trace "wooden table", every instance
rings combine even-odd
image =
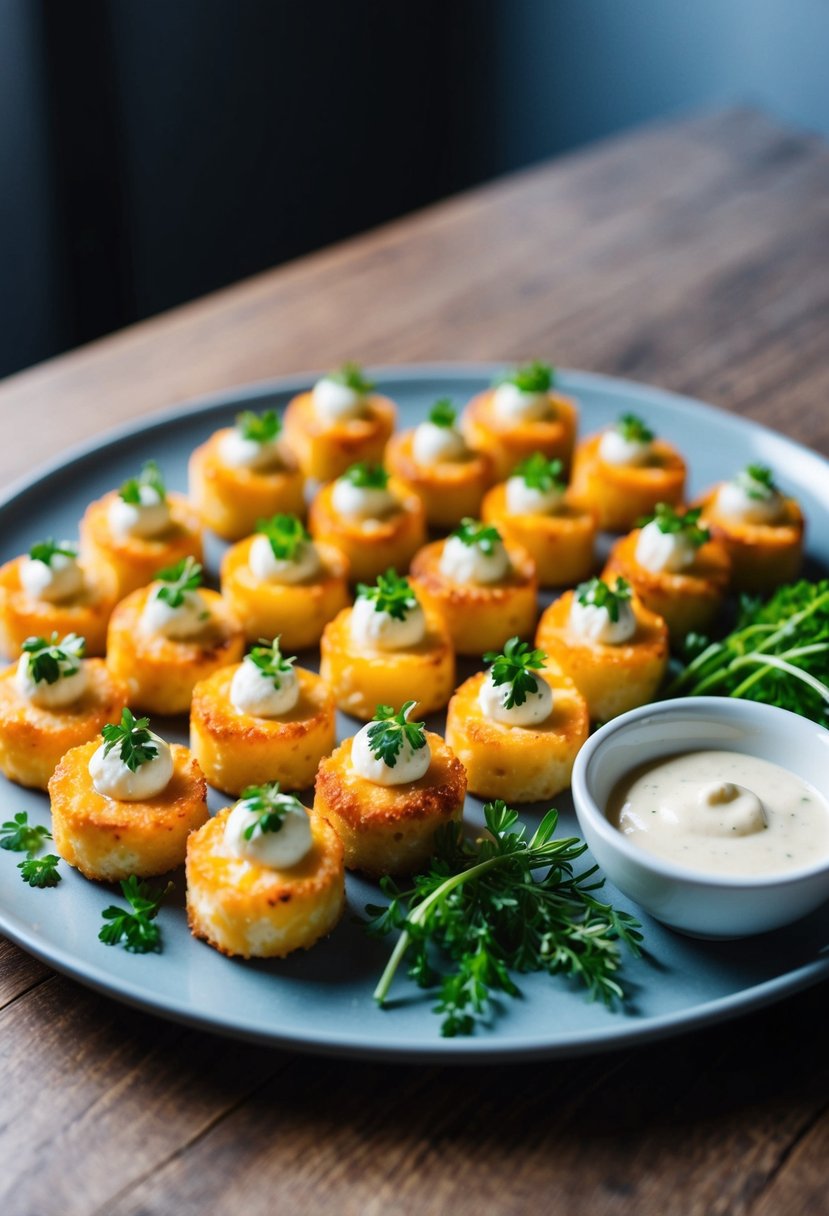
[[[826,1211],[824,1165],[829,1143],[829,1037],[824,1032],[825,986],[734,1023],[634,1051],[548,1065],[462,1069],[333,1062],[235,1044],[133,1012],[62,978],[7,943],[0,946],[0,1124],[3,1140],[0,1210],[8,1216],[259,1213],[569,1213],[797,1213]],[[622,374],[692,394],[774,427],[829,454],[829,151],[819,140],[781,128],[753,113],[729,112],[648,129],[495,183],[121,333],[13,378],[0,387],[0,476],[7,482],[75,441],[211,389],[355,358],[367,363],[431,360],[515,360],[548,355],[564,365]]]

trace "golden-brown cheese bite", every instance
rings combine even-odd
[[[71,598],[55,602],[30,596],[21,583],[21,569],[27,557],[21,556],[0,566],[0,651],[8,658],[18,658],[26,639],[33,636],[48,637],[55,633],[62,637],[73,633],[85,638],[87,655],[104,656],[108,623],[118,597],[116,579],[107,567],[95,567],[84,570],[84,584],[82,590]]]
[[[280,635],[284,649],[290,653],[318,644],[325,626],[349,601],[347,581],[349,569],[346,556],[335,546],[321,542],[315,544],[321,560],[321,568],[317,575],[305,581],[294,583],[269,582],[258,578],[250,568],[250,553],[255,537],[248,537],[230,548],[224,556],[221,566],[221,594],[242,623],[248,643]]]
[[[89,762],[102,742],[97,739],[69,750],[62,758],[48,784],[53,820],[52,832],[57,853],[88,878],[100,881],[116,882],[133,875],[144,878],[164,873],[183,864],[188,835],[207,821],[206,782],[197,764],[185,747],[172,744],[173,775],[166,788],[159,794],[143,802],[113,799],[97,793],[89,773]]]
[[[544,587],[569,585],[587,578],[594,567],[595,555],[596,519],[590,510],[566,500],[555,511],[548,513],[510,513],[507,504],[506,482],[492,488],[484,497],[482,517],[485,522],[495,524],[503,537],[524,549],[534,562],[539,584]]]
[[[529,637],[534,630],[537,610],[537,581],[534,564],[527,551],[512,542],[505,543],[511,568],[502,582],[485,584],[460,583],[448,578],[441,569],[441,558],[447,542],[442,540],[427,545],[416,554],[411,565],[411,582],[426,611],[438,614],[447,626],[456,654],[476,655],[488,650],[498,649],[512,636]]]
[[[541,616],[536,637],[536,645],[548,655],[550,663],[568,675],[587,702],[590,719],[602,722],[653,699],[665,674],[669,655],[668,630],[663,618],[648,609],[634,596],[630,606],[635,617],[636,631],[630,639],[618,644],[606,644],[578,635],[570,626],[570,614],[575,592],[568,591],[551,604]]]
[[[547,719],[533,726],[514,726],[493,720],[483,713],[478,697],[488,674],[480,672],[466,680],[457,690],[449,704],[446,731],[447,742],[466,770],[469,791],[485,799],[501,798],[511,803],[539,801],[549,799],[568,787],[576,754],[588,737],[589,720],[586,702],[568,677],[549,668],[536,674],[553,689],[553,711]]]
[[[205,589],[200,591],[210,614],[200,634],[191,639],[177,639],[145,631],[141,622],[145,607],[154,589],[154,585],[134,591],[118,604],[112,616],[108,634],[107,663],[114,677],[126,684],[130,705],[150,713],[169,715],[188,712],[194,685],[220,668],[240,661],[244,651],[244,633],[233,612],[218,593]]]
[[[726,546],[731,560],[731,588],[737,592],[767,593],[779,586],[797,579],[802,564],[805,521],[798,503],[791,497],[783,497],[779,522],[765,523],[741,521],[725,517],[717,511],[717,494],[720,487],[716,486],[704,494],[695,505],[702,508],[702,521],[709,529],[713,537]]]
[[[346,556],[352,581],[372,581],[390,566],[403,573],[407,570],[416,551],[424,544],[426,536],[424,511],[420,499],[392,478],[388,483],[388,491],[397,501],[398,507],[380,519],[347,517],[337,511],[334,503],[336,482],[322,488],[312,501],[309,512],[309,529],[315,540],[338,548]]]
[[[234,428],[223,428],[215,433],[192,453],[188,466],[190,497],[204,524],[224,539],[235,541],[252,533],[259,519],[279,513],[305,515],[304,478],[293,457],[286,452],[278,466],[261,468],[229,465],[221,457],[222,442],[234,434]]]
[[[413,451],[414,431],[410,430],[391,437],[386,452],[385,463],[392,475],[422,502],[428,525],[438,528],[453,528],[464,516],[478,516],[485,491],[493,482],[493,460],[488,454],[470,450],[464,459],[442,460],[427,464],[418,462]]]
[[[188,922],[193,935],[204,940],[224,954],[245,957],[283,957],[297,949],[308,949],[335,928],[345,906],[343,846],[337,833],[322,817],[311,815],[312,848],[298,864],[276,870],[236,855],[225,843],[224,832],[230,810],[223,810],[188,838],[186,866]]]
[[[667,623],[672,644],[681,641],[689,631],[705,632],[721,608],[729,584],[731,564],[727,550],[721,540],[711,539],[698,549],[692,565],[678,572],[662,571],[654,572],[641,565],[636,558],[636,549],[641,529],[637,529],[614,543],[601,577],[608,582],[620,576],[630,584],[639,600]]]
[[[66,706],[47,708],[34,704],[23,696],[17,687],[15,665],[0,673],[0,771],[10,780],[22,785],[45,790],[58,762],[68,750],[97,737],[105,724],[120,718],[127,699],[125,686],[114,679],[101,659],[84,660],[87,687],[78,700]]]
[[[418,780],[404,785],[382,786],[368,780],[355,771],[351,761],[353,739],[347,739],[328,757],[321,762],[316,779],[314,811],[328,819],[344,843],[346,867],[374,876],[412,873],[424,865],[432,854],[434,834],[439,826],[461,819],[466,789],[466,777],[463,767],[446,743],[436,734],[425,732],[432,756],[426,774]]]
[[[383,395],[372,393],[366,397],[363,416],[345,418],[332,423],[320,419],[315,408],[312,392],[305,392],[294,397],[287,405],[284,417],[284,432],[287,445],[295,455],[305,476],[321,482],[328,482],[339,476],[350,466],[359,461],[381,462],[386,445],[394,429],[397,413],[395,404]]]
[[[278,781],[283,790],[305,789],[312,785],[320,760],[335,747],[335,707],[332,692],[320,676],[300,668],[295,668],[299,689],[299,699],[293,708],[274,718],[260,717],[238,711],[231,697],[231,685],[238,666],[223,668],[197,684],[193,693],[190,718],[191,748],[210,784],[230,795],[238,795],[248,786]]]
[[[653,512],[658,501],[678,506],[682,502],[685,488],[686,466],[681,454],[661,437],[652,440],[647,462],[639,465],[614,464],[602,459],[600,448],[604,432],[586,438],[576,447],[570,491],[572,500],[595,512],[600,528],[620,532],[632,528],[640,518]]]
[[[157,536],[116,536],[111,528],[109,514],[111,506],[119,497],[118,491],[113,491],[88,505],[80,524],[80,560],[96,570],[111,570],[117,583],[117,598],[122,598],[132,591],[149,583],[160,569],[170,566],[188,556],[202,561],[201,521],[197,512],[187,499],[177,493],[168,493],[167,498],[171,512],[170,526]]]
[[[561,458],[566,470],[570,468],[578,421],[578,409],[574,400],[556,391],[549,392],[550,417],[519,421],[502,421],[493,408],[496,389],[492,388],[472,398],[465,409],[461,423],[462,430],[471,448],[488,454],[493,461],[495,478],[502,481],[523,460],[539,451],[549,459]]]

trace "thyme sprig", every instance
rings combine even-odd
[[[538,678],[532,673],[544,667],[547,657],[546,653],[539,649],[531,649],[529,645],[516,636],[509,639],[505,645],[503,652],[488,652],[483,655],[484,662],[491,665],[489,676],[495,686],[508,685],[508,692],[503,704],[506,709],[523,705],[529,695],[536,693],[538,689]]]

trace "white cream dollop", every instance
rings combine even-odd
[[[257,533],[251,544],[248,559],[249,569],[259,581],[283,584],[293,584],[306,582],[315,578],[321,572],[322,564],[318,551],[312,542],[307,541],[298,546],[292,559],[276,558],[267,535]]]
[[[783,497],[777,490],[768,488],[749,479],[743,480],[738,479],[721,484],[717,491],[715,502],[716,514],[725,519],[743,523],[771,525],[779,522],[782,513]]]
[[[245,832],[258,823],[259,815],[248,807],[244,799],[236,803],[227,818],[224,830],[224,843],[227,849],[236,856],[268,868],[277,869],[290,868],[299,863],[311,849],[312,843],[311,821],[305,808],[295,799],[286,795],[278,795],[276,801],[285,807],[280,830],[265,832],[254,830],[250,839],[245,839]]]
[[[326,376],[317,381],[312,390],[312,399],[314,411],[321,422],[332,424],[361,417],[365,414],[366,400],[365,396],[347,385],[335,379]]]
[[[524,391],[514,384],[508,381],[499,385],[494,391],[492,401],[493,412],[500,421],[510,423],[537,421],[549,416],[551,412],[550,396],[548,392],[530,392]]]
[[[376,758],[371,748],[369,733],[372,723],[368,723],[353,737],[351,759],[354,770],[365,779],[382,786],[396,786],[417,781],[425,775],[429,768],[431,757],[428,741],[420,748],[415,749],[404,736],[393,766],[387,765],[384,760]]]
[[[398,502],[387,488],[354,485],[347,477],[341,477],[333,483],[331,499],[332,505],[336,512],[343,517],[353,519],[382,519],[400,507]]]
[[[19,659],[15,675],[15,682],[20,695],[29,702],[41,708],[53,709],[64,707],[78,701],[83,695],[88,685],[88,674],[82,659],[59,660],[60,676],[55,682],[51,684],[44,680],[36,681],[31,673],[30,654],[24,653]],[[65,674],[66,670],[75,665],[78,669],[71,674]]]
[[[235,427],[223,433],[219,440],[219,457],[226,466],[233,468],[243,468],[258,471],[276,469],[283,464],[280,442],[278,438],[261,442],[246,437]]]
[[[436,463],[461,461],[467,457],[469,449],[463,436],[455,426],[440,426],[427,419],[415,428],[412,444],[412,450],[415,461],[421,465],[428,466]]]
[[[591,642],[606,645],[620,645],[631,639],[637,630],[636,619],[630,600],[617,600],[618,619],[613,621],[606,605],[582,604],[574,593],[569,613],[568,628],[573,635]]]
[[[140,617],[140,628],[145,635],[159,635],[176,640],[184,640],[195,637],[203,632],[208,622],[210,614],[207,602],[198,590],[185,592],[181,605],[173,607],[157,595],[163,585],[155,587],[147,599]]]
[[[84,590],[84,576],[76,556],[71,556],[65,553],[54,553],[48,563],[26,556],[20,565],[20,580],[22,588],[30,598],[52,602],[61,602],[74,598]]]
[[[510,514],[517,515],[529,514],[534,515],[551,514],[560,509],[565,495],[565,489],[552,486],[546,490],[528,486],[524,478],[516,475],[507,479],[505,491],[507,509]]]
[[[110,504],[108,514],[110,528],[114,536],[121,539],[129,537],[151,538],[159,535],[168,529],[171,519],[171,511],[167,499],[161,496],[156,489],[149,485],[140,485],[139,490],[140,503],[127,503],[117,494]]]
[[[478,544],[466,544],[458,536],[451,536],[446,540],[440,559],[440,570],[443,575],[456,583],[485,585],[502,581],[510,573],[510,563],[508,554],[502,540],[493,542],[491,552],[485,553]]]
[[[292,666],[278,673],[279,684],[277,688],[273,677],[265,672],[247,655],[232,676],[229,699],[238,713],[263,718],[274,718],[291,711],[297,704],[300,692],[298,678]]]
[[[654,573],[667,572],[678,572],[692,565],[695,559],[696,549],[688,536],[681,532],[662,532],[658,526],[656,520],[652,520],[642,528],[637,540],[635,552],[636,561],[642,566]]]
[[[158,754],[141,764],[133,773],[121,758],[118,742],[106,753],[107,744],[102,744],[93,754],[89,762],[88,769],[95,789],[101,795],[119,801],[142,801],[151,799],[161,793],[167,786],[173,774],[173,762],[171,749],[167,743],[153,732],[149,732]]]
[[[602,433],[598,448],[598,454],[601,460],[608,464],[619,467],[633,467],[640,466],[646,463],[652,454],[652,442],[639,439],[628,439],[615,428],[610,428]]]
[[[553,708],[553,692],[551,686],[540,676],[534,675],[536,686],[535,692],[528,692],[523,703],[507,708],[505,703],[511,693],[511,684],[495,685],[490,670],[481,686],[478,699],[482,712],[491,720],[505,725],[523,727],[539,725],[549,717]]]
[[[409,609],[401,620],[383,609],[378,611],[374,601],[359,595],[353,606],[350,621],[350,631],[352,640],[356,646],[372,649],[395,651],[417,646],[424,639],[426,632],[426,621],[423,609],[419,602]]]

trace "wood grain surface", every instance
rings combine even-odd
[[[826,985],[734,1023],[631,1051],[559,1063],[454,1069],[334,1062],[236,1044],[136,1013],[62,978],[7,943],[0,943],[0,1211],[6,1216],[144,1216],[420,1213],[712,1214],[826,1212],[824,1168],[829,1141],[829,1044],[824,1028]],[[550,357],[560,364],[629,376],[695,395],[782,431],[829,454],[829,157],[825,144],[750,112],[733,111],[651,128],[489,185],[140,325],[0,384],[0,421],[13,442],[0,446],[0,477],[6,484],[72,444],[124,421],[226,386],[357,358],[364,363]]]

